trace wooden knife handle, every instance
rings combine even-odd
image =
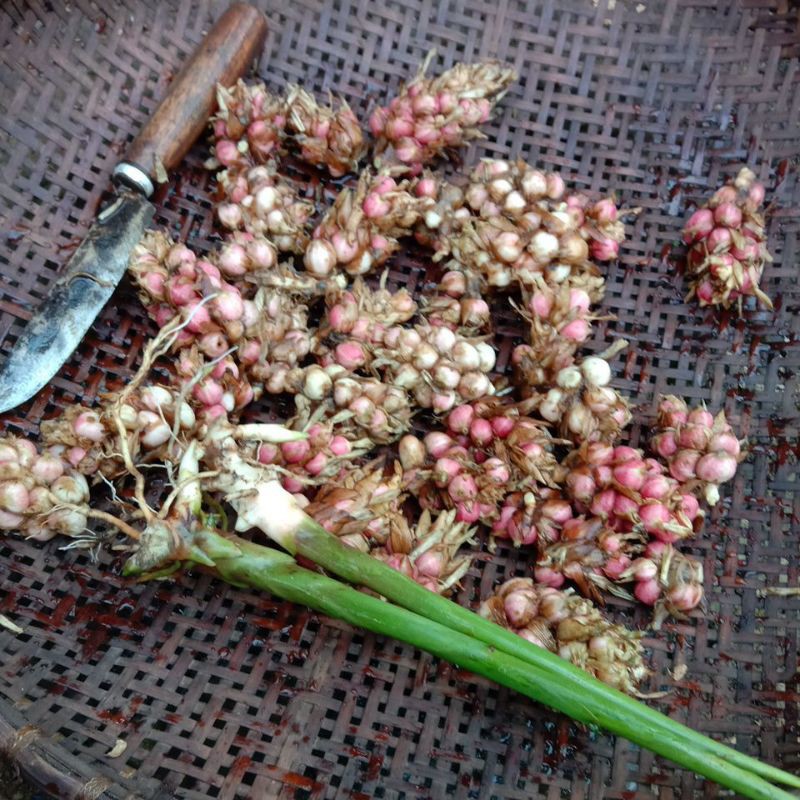
[[[202,133],[216,104],[216,87],[219,82],[228,87],[246,72],[263,47],[267,31],[267,22],[262,13],[252,6],[244,3],[235,3],[226,10],[172,82],[167,93],[148,122],[130,146],[123,161],[115,171],[115,176],[125,182],[132,183],[149,194],[140,181],[136,181],[136,168],[147,174],[154,183],[157,179],[157,165],[162,165],[166,171],[177,166],[198,136]]]

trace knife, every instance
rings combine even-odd
[[[155,209],[148,199],[153,193],[155,184],[169,170],[177,166],[192,144],[204,129],[215,104],[217,83],[229,86],[244,74],[263,48],[267,30],[266,20],[260,11],[247,4],[235,3],[226,10],[172,82],[168,92],[113,172],[117,197],[100,212],[86,237],[67,264],[48,296],[28,323],[0,372],[0,414],[13,408],[31,397],[44,387],[75,349],[110,297],[127,268],[130,253],[153,218]]]

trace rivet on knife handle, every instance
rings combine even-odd
[[[230,85],[243,75],[262,50],[267,31],[267,23],[261,12],[247,4],[235,3],[219,19],[201,44],[171,83],[168,93],[129,148],[123,161],[113,170],[116,180],[134,187],[148,196],[152,193],[154,182],[158,182],[163,170],[170,170],[178,165],[192,144],[202,132],[215,105],[217,84]]]

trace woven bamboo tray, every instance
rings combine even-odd
[[[800,24],[796,3],[785,0],[643,0],[494,0],[434,0],[265,2],[271,30],[259,71],[274,89],[293,80],[318,93],[340,92],[361,115],[414,71],[431,46],[438,49],[437,67],[490,55],[512,63],[520,74],[483,143],[464,154],[467,164],[481,155],[518,156],[562,171],[569,184],[594,192],[612,189],[626,205],[641,206],[619,264],[609,267],[605,309],[619,321],[599,324],[591,347],[599,349],[617,332],[633,342],[618,371],[617,386],[640,404],[631,440],[638,443],[662,391],[725,409],[737,431],[751,440],[751,454],[689,551],[704,560],[708,609],[649,638],[654,675],[649,688],[671,690],[658,705],[675,718],[788,770],[800,770],[798,735],[800,599],[764,593],[800,583],[797,375],[800,370],[800,283],[798,271],[800,116]],[[711,798],[721,790],[626,742],[585,730],[523,698],[404,645],[364,633],[261,594],[235,590],[200,574],[189,574],[174,582],[134,585],[121,579],[113,556],[0,538],[0,610],[25,629],[17,636],[0,627],[0,749],[35,783],[54,796],[68,798],[465,798]],[[4,355],[91,222],[123,146],[144,123],[178,67],[226,5],[221,2],[7,0],[0,12],[0,343]],[[683,303],[685,287],[670,261],[685,211],[745,162],[755,169],[775,204],[768,227],[774,257],[764,288],[776,299],[776,312],[747,311],[742,319]],[[73,357],[37,398],[4,418],[6,431],[35,436],[40,421],[72,402],[91,403],[101,390],[131,376],[152,327],[125,281]],[[211,216],[202,143],[157,198],[158,224],[202,250],[218,238]],[[531,572],[524,553],[503,549],[471,570],[457,599],[473,604],[503,578]],[[394,264],[390,280],[419,288],[425,270],[408,258]],[[615,600],[609,613],[633,626],[646,624],[646,610]],[[510,317],[500,325],[501,367],[506,363],[516,332]],[[121,757],[105,757],[118,737],[128,744]]]

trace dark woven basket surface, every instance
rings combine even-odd
[[[799,190],[796,168],[800,145],[800,29],[796,4],[782,0],[642,0],[442,0],[327,0],[280,3],[263,2],[272,29],[258,71],[275,90],[288,81],[343,95],[363,116],[437,47],[436,69],[461,61],[493,56],[513,64],[520,74],[483,142],[464,153],[467,164],[482,155],[518,157],[562,171],[569,184],[593,192],[613,190],[626,205],[644,209],[629,228],[621,262],[610,267],[604,308],[619,320],[599,324],[592,346],[600,350],[617,331],[633,343],[619,361],[617,386],[639,404],[631,441],[638,444],[662,391],[725,409],[735,429],[750,441],[750,455],[689,551],[703,560],[708,608],[647,638],[654,674],[649,688],[670,690],[656,706],[703,732],[792,771],[800,770],[798,735],[800,599],[764,591],[798,586],[800,575],[797,387],[800,367]],[[118,577],[119,560],[107,552],[91,553],[7,538],[0,540],[0,611],[25,629],[19,636],[0,626],[0,749],[53,796],[125,798],[497,798],[679,798],[720,796],[720,789],[620,739],[585,730],[527,700],[405,645],[364,633],[262,594],[234,589],[201,574],[137,586]],[[177,69],[226,5],[220,2],[6,0],[0,12],[0,345],[5,355],[94,217],[115,162],[152,111]],[[764,288],[777,300],[775,313],[747,310],[742,318],[684,303],[685,286],[671,261],[686,211],[747,162],[768,186],[771,264]],[[7,432],[35,435],[40,421],[72,402],[92,403],[100,391],[132,375],[152,327],[125,280],[70,361],[34,400],[4,418]],[[219,238],[210,213],[205,144],[199,143],[157,198],[158,224],[202,250]],[[458,601],[473,604],[503,578],[531,572],[526,553],[505,549],[471,568]],[[615,600],[609,613],[632,626],[645,626],[647,610]],[[405,258],[392,268],[392,282],[419,286],[423,268]],[[500,325],[501,367],[519,331]],[[105,756],[119,737],[128,745],[116,759]]]

